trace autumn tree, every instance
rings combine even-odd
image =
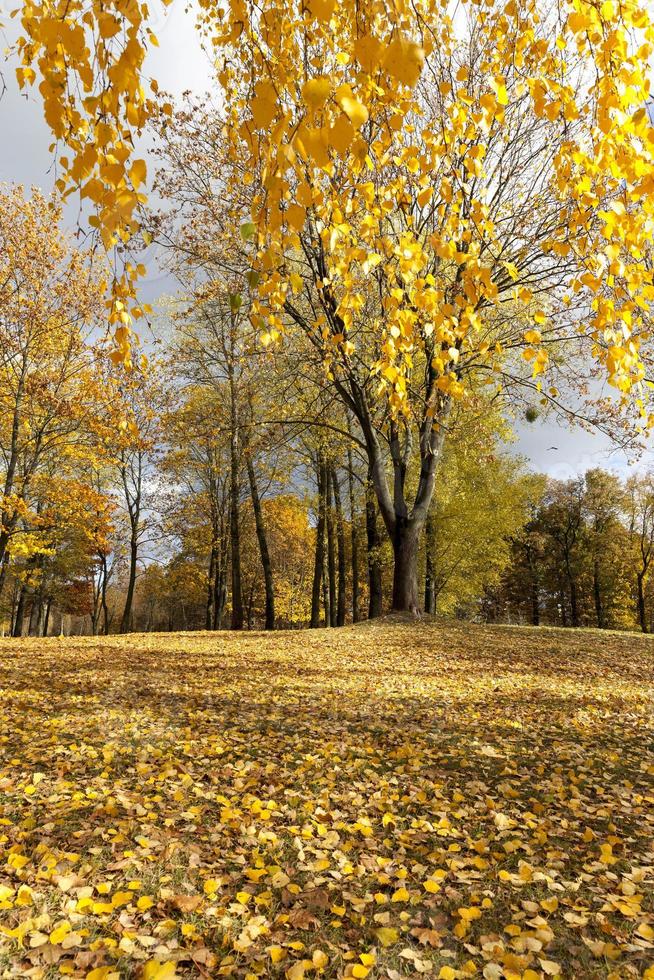
[[[35,516],[34,484],[45,471],[51,480],[63,476],[76,459],[87,455],[93,442],[94,419],[100,412],[100,373],[97,366],[98,352],[92,336],[101,323],[103,281],[93,269],[89,255],[74,248],[60,228],[61,208],[35,191],[27,201],[20,188],[3,188],[0,192],[0,448],[2,464],[2,494],[0,500],[0,593],[4,584],[11,555],[25,547],[17,543],[20,536],[35,529],[42,519]]]
[[[626,488],[627,498],[626,509],[630,536],[635,562],[636,595],[639,625],[644,633],[649,632],[650,627],[646,601],[646,588],[651,564],[654,557],[654,479],[652,474],[636,475],[629,480]]]
[[[395,552],[394,609],[417,609],[417,555],[454,406],[467,404],[489,385],[508,398],[526,395],[565,414],[611,427],[610,401],[595,404],[575,392],[590,363],[602,361],[616,390],[616,402],[626,409],[627,392],[644,377],[637,346],[648,334],[646,307],[653,294],[649,265],[643,260],[645,216],[638,207],[644,192],[641,146],[652,147],[644,104],[648,94],[641,68],[623,33],[590,7],[588,17],[525,3],[469,8],[455,25],[441,8],[424,3],[400,9],[393,27],[373,4],[355,14],[348,5],[267,4],[260,17],[241,4],[224,36],[229,47],[223,78],[229,94],[225,129],[233,144],[232,160],[248,159],[256,233],[251,259],[262,277],[252,315],[266,343],[294,329],[303,333],[328,369],[329,377],[363,434],[379,508]],[[626,101],[614,60],[616,47],[633,88]],[[613,121],[617,87],[626,137],[615,140]],[[645,29],[643,15],[632,9],[626,19]],[[606,73],[598,87],[592,69],[598,61]],[[540,378],[550,364],[547,386]]]

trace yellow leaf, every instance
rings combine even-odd
[[[154,904],[153,900],[149,896],[145,895],[138,898],[136,906],[139,911],[145,911],[152,907]]]
[[[421,74],[425,59],[424,49],[417,43],[406,38],[396,37],[390,43],[385,54],[383,64],[386,71],[403,84],[412,87],[416,84]]]
[[[448,966],[442,966],[438,975],[439,980],[455,980],[456,976],[456,971],[452,967]]]
[[[539,963],[543,972],[549,975],[554,976],[559,975],[561,971],[561,967],[557,962],[544,959],[539,959]]]
[[[324,22],[329,21],[334,11],[336,0],[307,0],[307,8],[313,18]]]
[[[402,887],[394,892],[391,898],[392,902],[407,902],[409,899],[409,893],[406,888]]]
[[[364,978],[368,976],[369,970],[367,967],[361,964],[355,964],[352,969],[352,976],[359,978]]]
[[[360,129],[368,120],[368,110],[364,104],[358,99],[354,95],[351,88],[348,84],[342,84],[336,91],[335,96],[338,104],[356,129]]]
[[[167,961],[163,962],[153,959],[145,963],[141,974],[142,980],[168,980],[177,976],[176,969],[176,963],[173,961]]]
[[[509,101],[506,88],[505,79],[501,76],[497,76],[491,80],[491,85],[496,95],[497,103],[501,106],[507,106]]]
[[[70,922],[63,922],[51,932],[49,937],[51,945],[57,945],[61,943],[64,938],[72,929]]]
[[[129,171],[129,176],[134,188],[138,189],[141,184],[145,181],[147,174],[147,169],[145,161],[141,159],[137,159],[132,164]]]
[[[320,76],[310,79],[304,83],[302,90],[302,96],[305,103],[308,107],[314,110],[321,108],[325,103],[329,97],[331,90],[331,80],[329,76]]]
[[[131,891],[117,891],[112,897],[111,903],[114,908],[118,908],[131,902],[134,896]]]
[[[380,927],[375,930],[375,934],[383,947],[387,947],[397,942],[399,937],[398,929],[390,927]]]
[[[322,969],[327,966],[329,962],[329,958],[326,953],[321,950],[315,950],[312,956],[312,960],[313,964],[316,969]]]
[[[303,228],[306,220],[306,209],[298,204],[291,204],[287,209],[286,214],[287,224],[293,229],[300,232]]]

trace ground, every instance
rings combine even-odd
[[[335,630],[242,635],[197,633],[1,641],[0,659],[0,977],[217,977],[397,977],[572,978],[654,976],[654,843],[654,640],[623,633],[383,622]]]

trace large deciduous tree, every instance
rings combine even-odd
[[[530,2],[472,5],[453,21],[438,3],[400,4],[389,24],[385,6],[296,2],[253,7],[243,2],[229,19],[224,83],[229,94],[226,117],[233,161],[247,160],[253,199],[253,260],[262,277],[252,315],[266,343],[294,329],[302,332],[327,367],[329,378],[361,429],[380,511],[394,549],[393,609],[418,609],[417,555],[455,402],[464,405],[489,388],[513,396],[528,394],[559,411],[610,426],[612,406],[627,408],[628,393],[642,381],[649,327],[647,308],[654,295],[648,252],[652,218],[644,160],[654,148],[645,102],[649,94],[639,57],[617,22],[589,4],[586,12]],[[616,396],[593,405],[579,388],[596,362],[603,364]],[[635,7],[623,14],[637,34],[648,26]],[[631,409],[648,414],[639,390]]]

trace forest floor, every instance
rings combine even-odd
[[[168,978],[173,977],[395,978],[424,975],[429,978],[654,977],[654,640],[632,635],[586,631],[381,622],[336,630],[258,634],[160,634],[0,642],[0,977]]]

